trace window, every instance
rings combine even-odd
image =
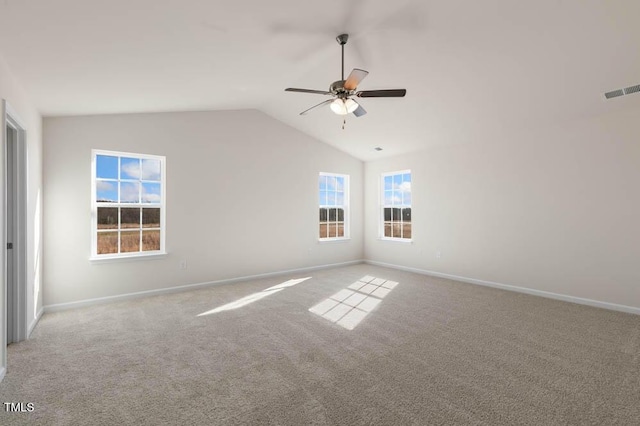
[[[349,238],[348,210],[349,188],[349,176],[329,173],[320,173],[319,178],[319,239],[324,240]]]
[[[411,170],[382,174],[382,225],[381,234],[383,239],[394,239],[411,240],[412,236],[411,211]]]
[[[93,150],[92,155],[92,258],[127,257],[164,253],[165,227],[165,157],[149,155]]]

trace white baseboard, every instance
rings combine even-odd
[[[32,322],[28,327],[27,334],[27,339],[29,338],[33,330],[39,321],[42,316],[44,312],[44,307],[41,307],[36,316]]]
[[[539,290],[487,281],[426,270],[398,265],[369,260],[365,260],[364,263],[374,265],[385,267],[431,276],[449,279],[462,282],[490,287],[522,293],[584,305],[611,310],[640,315],[640,308],[583,298]]]
[[[174,293],[204,288],[237,282],[284,275],[295,273],[301,273],[318,270],[360,264],[364,262],[363,259],[339,263],[322,265],[303,268],[279,271],[241,277],[186,285],[145,291],[105,297],[89,299],[78,301],[48,305],[44,306],[44,313],[56,312],[76,308],[84,307],[94,305],[158,295]]]

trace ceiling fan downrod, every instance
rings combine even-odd
[[[341,70],[341,80],[345,81],[344,74],[344,47],[348,40],[349,36],[348,34],[342,34],[336,37],[336,41],[341,45],[342,56],[342,60],[341,65],[342,65]]]

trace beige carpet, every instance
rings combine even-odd
[[[123,425],[304,424],[389,424],[577,425],[640,424],[640,317],[367,265],[355,266],[245,282],[201,290],[79,309],[44,315],[29,341],[9,346],[9,371],[0,386],[0,402],[34,402],[34,413],[0,413],[0,424]],[[351,331],[308,310],[367,274],[400,283]],[[197,315],[291,279],[313,277],[238,308],[203,316]]]

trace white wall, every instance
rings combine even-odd
[[[363,257],[362,214],[363,163],[352,157],[317,141],[255,110],[233,111],[139,114],[44,118],[45,157],[44,238],[45,306],[271,272],[358,260]],[[165,259],[98,264],[90,264],[90,181],[91,151],[99,149],[162,155],[167,157],[167,255]],[[318,175],[320,171],[350,174],[351,178],[352,240],[340,243],[318,243]],[[187,259],[187,270],[179,270],[180,259]]]
[[[511,136],[479,136],[474,140],[399,157],[365,164],[365,258],[375,261],[627,306],[640,308],[640,158],[640,111],[636,110],[576,121],[552,128]],[[407,244],[378,240],[378,185],[380,173],[411,168],[413,175],[413,244]],[[441,258],[435,257],[438,250],[443,254]]]
[[[19,117],[22,123],[26,128],[27,172],[27,237],[27,323],[30,330],[34,326],[43,305],[43,298],[41,288],[41,276],[42,266],[40,260],[42,256],[41,236],[40,232],[42,220],[39,202],[42,192],[42,120],[39,113],[6,64],[4,58],[0,55],[0,99],[4,99],[8,102]],[[4,293],[0,291],[0,320],[2,333],[6,333],[6,314],[4,310]],[[4,188],[4,156],[0,162],[0,174],[2,182]],[[4,345],[0,345],[0,355],[4,359],[6,352]],[[1,276],[5,276],[4,254],[2,258]],[[0,242],[4,237],[4,225],[0,227]],[[0,223],[5,224],[2,210],[0,208]],[[1,139],[4,147],[5,132],[3,128]]]

